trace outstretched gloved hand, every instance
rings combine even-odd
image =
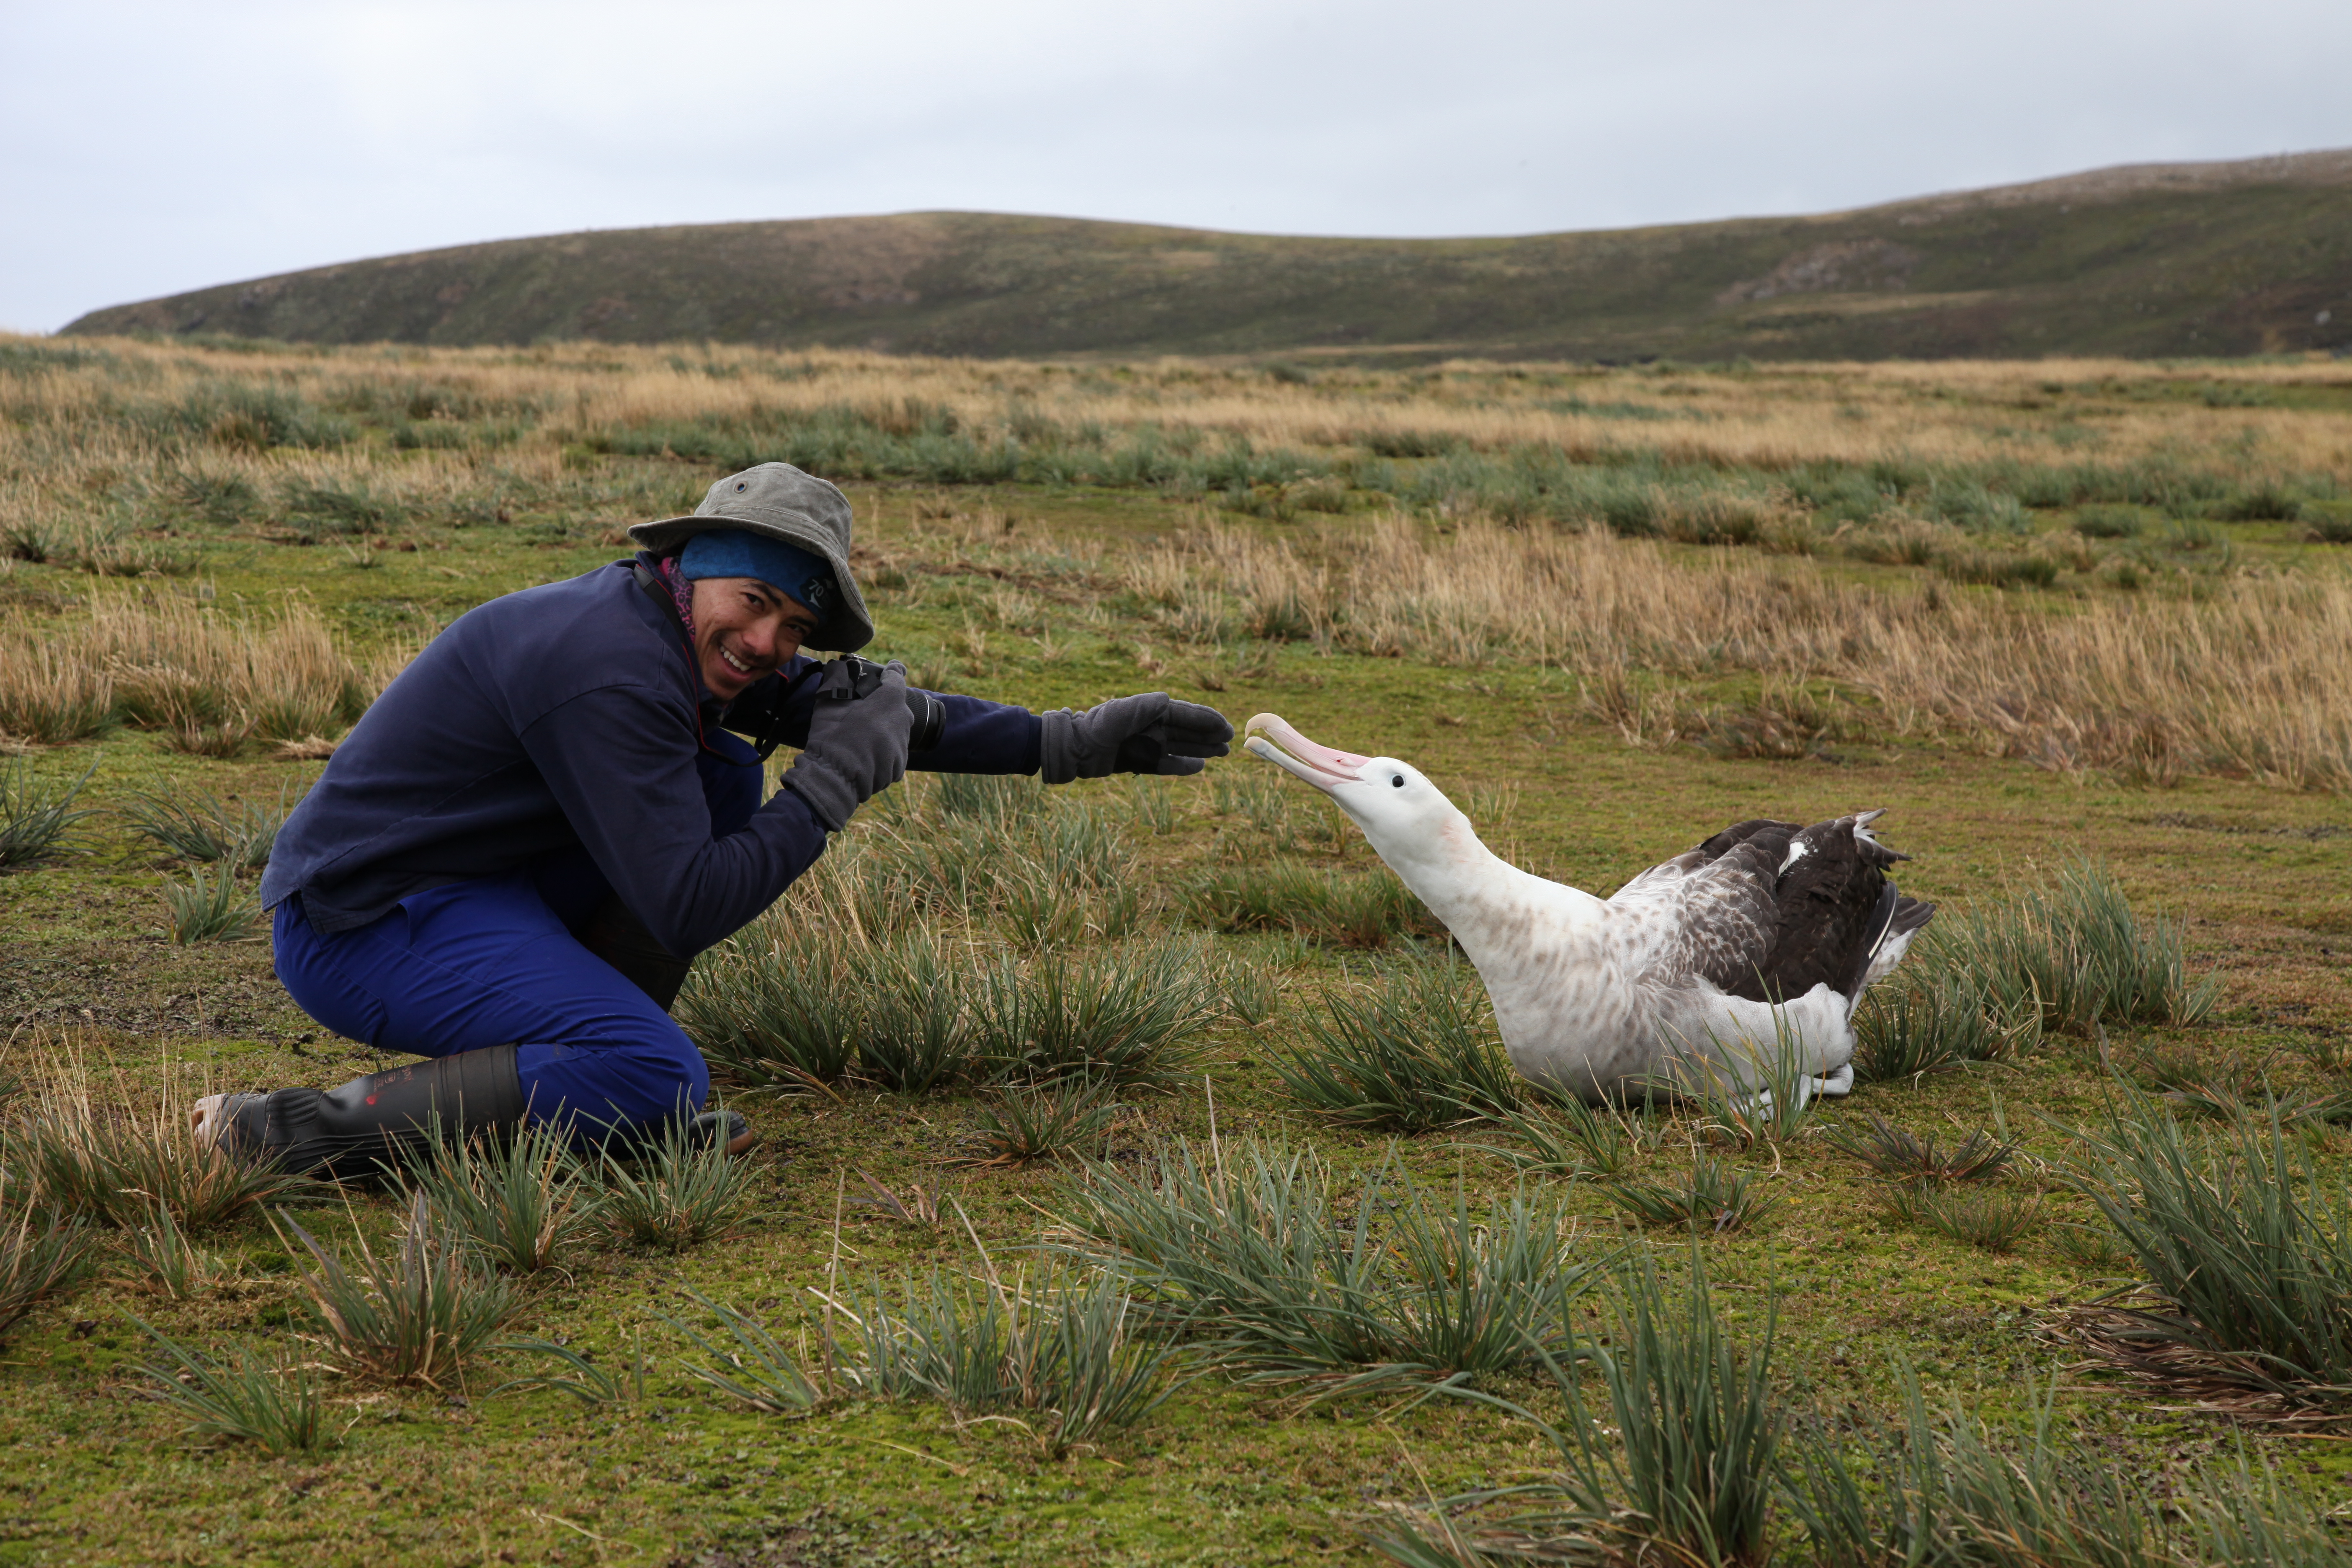
[[[883,667],[882,681],[860,696],[851,660],[835,660],[827,666],[818,686],[805,744],[782,780],[831,830],[844,827],[857,805],[904,776],[913,715],[908,706],[906,668],[896,660]]]
[[[1042,776],[1049,785],[1119,772],[1167,775],[1198,773],[1204,765],[1202,759],[1227,755],[1234,732],[1231,723],[1212,707],[1171,699],[1162,691],[1114,698],[1083,712],[1066,709],[1043,713]]]

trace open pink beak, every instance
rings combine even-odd
[[[1340,752],[1312,742],[1277,715],[1263,712],[1249,719],[1244,725],[1245,748],[1321,788],[1339,783],[1358,782],[1371,758]]]

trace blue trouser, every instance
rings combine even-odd
[[[581,943],[578,935],[612,890],[583,849],[504,873],[454,882],[413,895],[368,926],[326,935],[312,931],[296,896],[277,906],[274,927],[276,973],[298,1005],[329,1029],[379,1048],[436,1058],[514,1043],[521,1087],[534,1121],[565,1120],[616,1128],[659,1123],[686,1107],[699,1111],[709,1093],[709,1068],[686,1034],[643,991]],[[749,745],[720,731],[698,760],[716,837],[742,828],[759,805],[761,771]]]

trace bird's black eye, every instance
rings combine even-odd
[[[1392,775],[1391,780],[1392,787],[1404,787],[1405,781],[1402,775]]]

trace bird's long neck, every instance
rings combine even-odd
[[[1441,835],[1409,846],[1373,844],[1384,860],[1446,927],[1491,986],[1498,977],[1522,970],[1531,960],[1559,957],[1562,947],[1601,942],[1604,904],[1589,893],[1523,871],[1493,854],[1478,838],[1466,817],[1457,817]]]

